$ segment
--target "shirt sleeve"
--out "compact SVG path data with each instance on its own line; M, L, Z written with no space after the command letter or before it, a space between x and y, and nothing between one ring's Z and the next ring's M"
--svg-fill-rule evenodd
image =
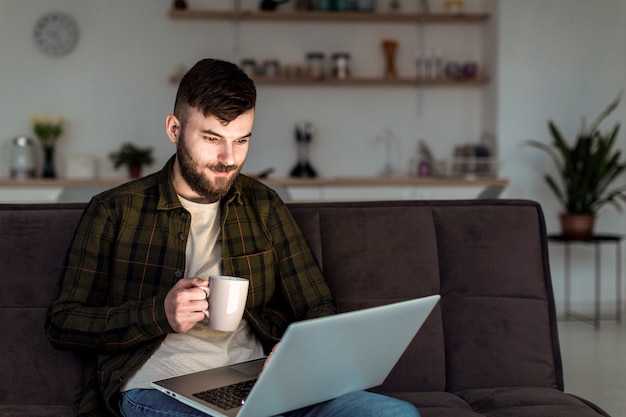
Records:
M148 341L172 331L165 315L164 306L165 293L135 301L120 300L117 304L110 296L113 283L111 258L115 252L114 247L118 238L117 229L109 210L99 200L92 200L87 207L80 221L65 259L55 293L48 311L45 327L48 338L53 346L60 349L90 350L95 349L101 352L116 352L124 350L134 345Z

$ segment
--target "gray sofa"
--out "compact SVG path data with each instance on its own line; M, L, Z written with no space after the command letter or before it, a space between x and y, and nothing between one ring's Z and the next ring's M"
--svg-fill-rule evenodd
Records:
M594 417L606 415L599 407L573 395L565 394L543 214L535 202L507 200L475 200L471 201L429 201L290 204L290 209L311 245L338 302L340 312L433 294L443 295L439 303L385 383L376 390L415 403L424 417L526 417ZM0 416L74 416L79 396L92 367L89 355L53 350L43 332L45 313L59 273L59 267L84 205L67 203L36 205L0 205L0 409Z

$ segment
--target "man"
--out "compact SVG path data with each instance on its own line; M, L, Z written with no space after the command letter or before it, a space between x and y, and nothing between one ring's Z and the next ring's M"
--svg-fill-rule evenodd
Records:
M200 61L183 77L178 90L173 114L166 117L166 134L176 146L176 153L159 172L95 196L86 208L66 257L60 282L48 313L46 332L54 347L98 353L95 372L81 401L79 414L93 416L202 416L203 414L151 388L150 381L261 357L275 349L289 322L335 314L335 303L308 245L286 207L273 190L240 173L246 158L255 114L256 90L252 81L233 63L209 59ZM235 332L222 332L209 329L203 312L210 301L200 287L207 286L207 276L220 274L235 275L249 279L250 287L244 318ZM359 392L287 414L291 416L378 416L419 415L412 405L380 395Z

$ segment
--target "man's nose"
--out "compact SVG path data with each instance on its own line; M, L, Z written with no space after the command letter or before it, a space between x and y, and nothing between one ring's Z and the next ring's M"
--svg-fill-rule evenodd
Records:
M235 163L234 158L234 153L233 144L227 141L223 141L220 147L218 155L218 161L225 165L232 165Z

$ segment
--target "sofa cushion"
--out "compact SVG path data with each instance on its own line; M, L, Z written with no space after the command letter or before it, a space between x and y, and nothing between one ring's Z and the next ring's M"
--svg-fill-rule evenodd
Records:
M469 404L459 397L453 394L444 392L391 392L386 394L409 402L413 404L418 408L421 417L481 417L481 415L474 411Z
M446 343L446 376L447 390L453 392L471 388L489 388L505 386L537 386L562 389L562 371L549 270L545 232L541 211L533 205L510 205L510 201L497 205L475 206L480 204L437 207L432 210L436 231L441 281L442 309Z
M52 348L43 330L46 308L10 308L2 307L0 311L0 334L3 340L11 340L11 344L5 343L0 344L0 372L2 376L0 384L0 404L29 405L63 405L71 407L76 405L81 392L83 362L77 353L57 351Z
M28 209L14 210L9 209L0 211L0 227L3 237L0 241L0 274L13 278L1 281L3 286L0 292L0 306L30 307L35 306L47 307L51 300L51 295L59 277L61 264L68 247L84 205L70 205L60 209L55 205L27 205Z
M578 417L601 417L604 412L595 406L584 401L555 389L547 388L536 388L514 387L510 388L484 389L462 391L455 394L442 392L392 392L387 394L394 397L402 399L416 405L422 417L434 416L439 417L568 417L574 415Z
M61 263L83 208L83 205L68 205L61 207L54 205L27 205L18 210L0 210L0 228L3 237L0 241L0 276L8 278L2 280L2 290L0 294L0 340L9 342L0 344L0 398L0 415L34 415L49 416L74 414L63 410L74 409L80 396L83 379L83 368L86 364L77 353L58 351L52 348L44 333L44 323L48 306L59 275Z
M578 417L598 417L602 415L591 408L584 402L573 396L564 393L556 389L529 387L511 387L507 388L482 389L462 391L456 393L468 403L479 414L491 417L568 417L574 415Z
M49 405L45 406L37 405L12 405L0 405L0 416L5 417L64 417L75 416L77 412L75 407Z
M289 207L313 249L328 281L340 312L355 310L439 293L439 264L436 249L436 238L430 208L422 207L391 206L382 208L376 204L354 207L349 210L340 204L313 211L311 207L298 205ZM394 369L381 389L389 391L409 391L413 390L436 391L445 389L445 353L441 312L438 305Z

